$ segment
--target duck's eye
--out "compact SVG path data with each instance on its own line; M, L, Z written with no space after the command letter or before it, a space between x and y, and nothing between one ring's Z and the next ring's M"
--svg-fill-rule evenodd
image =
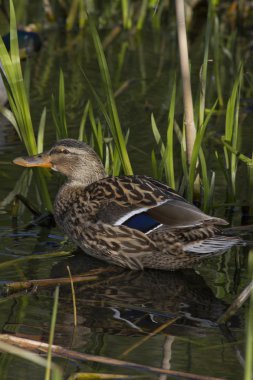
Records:
M69 154L70 152L66 149L62 149L61 148L60 153L65 154Z
M65 154L69 154L70 152L70 151L64 148L53 148L49 153L50 155Z

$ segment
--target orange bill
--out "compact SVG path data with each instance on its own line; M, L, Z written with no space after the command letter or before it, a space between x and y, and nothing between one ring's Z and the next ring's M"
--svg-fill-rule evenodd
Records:
M42 167L51 168L52 166L52 164L50 160L50 156L46 154L41 154L37 155L28 157L19 157L13 160L13 162L14 164L26 167Z

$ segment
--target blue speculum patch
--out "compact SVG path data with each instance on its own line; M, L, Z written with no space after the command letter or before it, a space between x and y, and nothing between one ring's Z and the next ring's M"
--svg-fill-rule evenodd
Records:
M150 216L145 212L141 212L143 213L136 214L134 215L123 223L123 225L140 231L146 233L151 230L158 226L160 223L158 222Z

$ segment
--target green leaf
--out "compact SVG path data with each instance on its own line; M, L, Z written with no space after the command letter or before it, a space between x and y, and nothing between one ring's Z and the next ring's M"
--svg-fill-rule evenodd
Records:
M164 167L167 180L168 183L171 188L175 189L175 184L174 163L174 150L173 143L174 121L175 108L176 100L176 76L175 74L172 90L171 99L168 117L167 141L166 149L164 154L165 158Z
M37 149L38 153L39 153L43 152L44 146L44 136L45 132L46 114L47 114L46 107L44 107L44 108L41 115L38 132L37 141Z
M37 154L37 146L33 127L31 117L29 102L21 68L17 33L15 12L12 0L10 0L10 54L9 54L0 35L0 52L2 68L2 75L5 85L11 110L9 113L3 106L0 110L8 119L14 127L18 134L18 135L24 144L29 155ZM36 172L37 183L42 201L48 210L52 210L52 206L44 177L38 168Z
M126 147L124 136L122 131L117 109L113 93L112 85L108 67L99 36L95 26L94 22L90 16L89 18L89 23L94 44L96 52L102 80L103 86L106 96L107 102L107 106L109 110L109 118L110 120L108 124L113 137L114 141L119 153L123 168L125 174L133 174L132 168L130 162Z
M79 141L83 141L88 142L87 137L85 132L85 128L87 119L88 111L89 113L90 102L88 101L85 106L81 121L79 129L79 133L78 138Z
M189 200L192 201L193 195L193 191L194 183L196 172L196 166L201 146L206 129L206 128L211 117L214 111L217 104L217 100L209 113L206 118L202 126L202 127L199 128L197 132L196 137L193 148L189 171Z

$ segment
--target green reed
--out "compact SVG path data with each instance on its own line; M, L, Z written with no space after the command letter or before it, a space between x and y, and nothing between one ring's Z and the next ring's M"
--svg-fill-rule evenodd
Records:
M236 198L236 178L238 163L238 157L236 153L239 148L239 115L240 95L242 83L243 75L243 65L241 64L238 71L234 84L231 95L228 101L227 105L226 114L225 133L222 139L224 146L225 167L228 174L228 184L231 189L229 196L233 202Z
M206 107L207 84L208 78L207 74L209 55L209 49L212 33L212 27L216 25L216 36L217 34L217 16L212 1L209 1L209 5L204 48L204 55L202 67L200 73L200 87L195 104L195 121L197 133L192 155L189 165L187 165L186 153L185 130L184 126L180 129L175 119L171 124L174 127L167 128L167 142L165 145L153 114L151 124L156 143L158 146L160 160L157 159L153 149L151 160L154 175L161 179L165 177L168 184L174 188L176 185L172 179L168 179L168 173L174 173L173 135L176 134L177 140L181 147L181 169L183 176L181 183L177 185L177 189L191 201L196 198L200 200L202 205L203 210L208 211L212 205L215 187L215 173L209 169L205 156L206 155L203 143L211 117L216 113L217 100L211 109L207 110ZM239 144L239 125L238 121L239 113L240 92L242 84L243 71L241 66L235 79L230 100L229 98L226 114L226 123L223 140L224 148L225 166L223 159L219 155L219 160L221 164L223 172L231 190L233 200L235 200L236 187L235 189L238 158L250 165L251 159L238 152ZM223 100L221 90L219 67L217 62L214 63L214 71L217 85L216 88L219 104L222 105ZM178 103L178 99L171 99L170 108L170 114L173 109L173 119L175 111L175 104ZM167 152L170 152L170 156L165 157Z
M45 129L47 112L46 107L44 107L41 115L38 129L37 138L37 151L38 153L42 153L44 149L44 141Z
M15 12L12 0L10 0L10 54L7 50L1 37L0 38L0 53L3 70L1 73L5 84L12 113L12 117L13 125L17 133L24 143L27 151L30 154L36 154L37 152L36 142L33 129L27 94L22 74L21 67L18 43Z
M149 2L149 0L142 0L140 9L139 11L139 15L137 23L137 30L142 30L144 25L145 19L147 14Z
M165 177L167 182L175 189L175 181L168 179L168 172L174 173L173 133L177 135L177 140L181 147L181 170L183 173L183 179L178 186L178 190L186 196L189 201L196 199L200 200L202 205L203 210L208 211L211 207L214 194L215 184L215 173L209 169L205 156L205 149L203 144L208 126L211 118L216 113L217 101L221 106L223 103L223 99L221 91L221 87L219 67L219 61L214 63L214 71L217 85L216 88L218 98L211 109L207 110L205 105L206 103L207 87L208 78L207 74L209 55L209 47L211 40L213 24L217 34L217 18L215 9L212 1L210 0L209 4L204 49L204 54L203 63L200 72L200 84L194 111L196 128L197 132L191 159L189 164L187 164L187 154L185 138L185 127L180 128L174 118L175 110L175 105L179 100L171 98L170 109L171 114L173 109L173 121L167 129L167 144L164 143L153 115L151 122L152 129L159 152L160 160L158 161L153 150L151 160L154 175L161 179ZM238 151L240 138L239 121L239 108L243 74L243 66L240 65L232 90L231 96L227 104L225 129L222 141L224 148L224 159L216 153L228 184L230 201L235 201L236 191L236 184L238 160L244 161L247 165L251 165L251 159L250 159ZM165 157L167 152L170 152L170 156ZM218 47L215 43L213 47ZM219 57L215 55L217 61Z
M2 67L1 73L6 89L11 110L11 111L2 106L0 109L1 113L8 119L15 129L19 137L24 144L29 155L36 154L38 151L31 116L25 81L22 74L18 42L15 11L12 0L10 0L10 52L9 54L0 35L0 52ZM36 173L36 177L38 181L38 188L43 204L49 210L53 209L43 173L43 171L39 170ZM39 146L44 145L41 143L43 126L42 125L38 137ZM41 123L45 122L45 112L42 116Z
M222 65L220 46L221 42L220 23L217 15L214 16L213 25L213 30L214 30L212 43L213 43L214 65L214 74L216 85L217 94L219 102L219 106L222 108L224 105L224 100L222 86L222 74L221 72L223 68Z
M47 357L47 363L45 375L45 380L50 380L51 376L52 364L52 348L55 330L57 315L58 306L59 298L59 286L57 286L54 293L54 302L52 314L51 322L49 339L49 343Z
M107 174L119 175L122 167L122 160L117 148L115 140L112 136L111 131L104 127L102 122L99 117L94 115L93 107L90 99L85 105L79 127L78 135L76 136L80 141L84 141L95 149L104 163ZM51 103L51 111L56 132L56 139L66 138L69 135L65 104L65 91L64 76L62 70L60 70L59 84L58 99L52 94ZM102 112L106 120L108 125L113 123L104 105L98 96L93 86L89 81L84 72L83 74L92 94L92 95ZM128 130L125 136L123 136L125 146L126 146L129 134ZM87 133L87 124L89 124L90 130L89 137ZM41 119L42 125L43 125L45 109Z
M92 37L95 49L103 86L106 98L106 105L108 109L107 112L106 108L99 98L89 81L88 83L95 98L105 118L108 125L115 144L122 164L123 170L125 174L133 174L133 172L128 154L126 147L125 138L122 129L113 92L111 79L108 67L105 56L98 33L95 26L94 22L90 17L89 22ZM87 76L86 79L87 82Z
M90 101L88 101L85 106L83 112L79 127L78 139L79 141L83 141L88 142L88 140L86 132L86 126L89 109L90 105Z
M67 270L69 275L71 287L72 298L73 306L73 311L74 327L78 326L77 325L77 314L76 299L76 295L75 291L74 284L70 268L71 267L67 266Z
M51 102L51 111L53 118L54 123L56 130L56 138L59 139L67 138L68 136L68 130L66 118L65 97L65 90L64 75L62 70L60 70L59 81L58 103L58 109L57 109L55 100L54 95L52 95Z
M164 173L167 182L169 186L175 189L175 180L174 157L174 145L173 140L174 120L176 97L176 78L175 76L173 83L171 94L171 100L168 115L168 122L166 143L165 145L163 141L153 114L151 116L151 124L153 133L156 143L159 147L161 159L159 166L155 156L154 150L152 150L152 163L153 173L156 178L162 179Z
M207 211L210 205L210 201L213 195L215 176L213 174L210 181L209 178L205 155L202 145L207 127L210 120L215 111L217 102L215 102L213 108L206 113L207 75L209 55L209 51L212 28L214 13L214 6L212 1L210 0L208 4L208 11L204 44L204 51L203 62L200 71L200 77L199 92L197 96L198 100L195 103L195 108L194 112L195 116L195 123L197 131L192 154L191 161L189 167L188 189L187 190L189 200L193 202L194 195L199 198L201 197L201 189L203 196L202 205L203 211Z
M122 15L122 19L123 27L126 29L130 29L132 25L131 10L131 4L129 0L121 0Z
M200 81L199 102L199 107L198 126L200 127L203 125L204 121L205 108L206 98L207 74L207 70L209 53L209 49L211 33L212 29L213 7L213 2L209 1L207 20L206 30L205 37L204 52L203 63L200 72Z
M151 24L154 29L159 29L161 25L161 18L164 8L168 6L167 1L165 0L140 0L134 4L128 0L116 0L112 3L100 2L96 2L93 0L86 1L80 0L74 0L70 2L58 1L58 5L62 10L62 14L65 14L65 28L67 32L71 31L75 28L83 29L86 25L88 20L88 15L95 13L98 18L103 24L108 17L113 16L116 11L119 16L120 22L125 30L134 30L132 29L142 30L148 18L151 19ZM50 22L55 22L56 16L51 6L45 6L45 2L43 0L43 6L46 18ZM23 11L22 19L25 19L24 8Z
M78 15L79 6L81 2L78 0L73 0L70 5L69 11L66 20L66 30L69 31L73 29L73 27Z

